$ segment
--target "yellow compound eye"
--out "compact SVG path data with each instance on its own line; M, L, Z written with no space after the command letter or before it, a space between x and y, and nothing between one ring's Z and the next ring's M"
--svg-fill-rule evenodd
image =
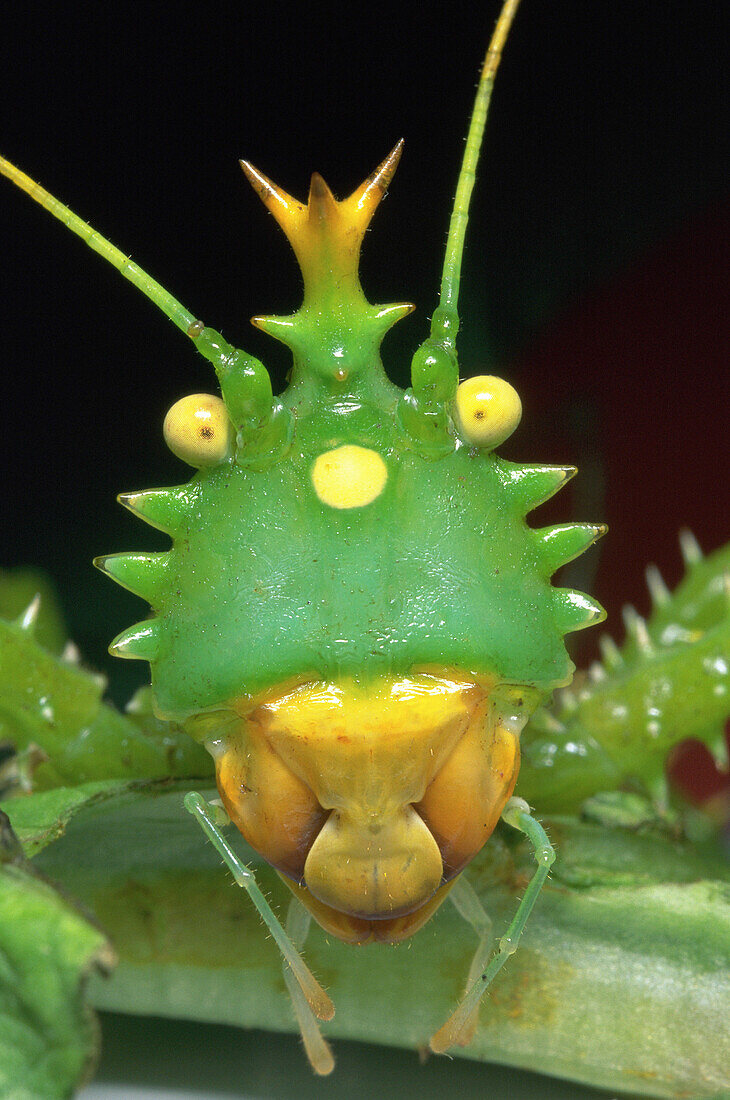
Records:
M185 463L198 468L218 465L231 453L232 428L224 402L216 396L205 394L193 394L179 400L170 409L165 418L163 429L165 441L172 452Z
M456 397L456 409L459 428L466 441L481 448L494 448L510 436L519 424L522 413L521 401L516 391L508 382L495 376L477 376L466 380L459 385Z

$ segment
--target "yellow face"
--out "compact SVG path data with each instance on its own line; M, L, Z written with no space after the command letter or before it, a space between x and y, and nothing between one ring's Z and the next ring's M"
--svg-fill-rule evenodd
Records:
M412 934L428 918L446 894L450 883L486 842L512 792L519 767L518 731L495 708L490 695L492 685L444 670L382 680L365 688L352 681L334 683L308 682L240 707L241 714L222 739L208 742L216 761L219 790L227 812L249 842L280 871L292 889L328 931L353 943L375 938L392 942Z

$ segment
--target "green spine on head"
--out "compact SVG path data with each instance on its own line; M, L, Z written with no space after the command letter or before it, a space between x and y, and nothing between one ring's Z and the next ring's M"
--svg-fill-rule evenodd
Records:
M151 526L174 538L181 530L194 505L197 494L197 486L192 484L176 488L152 489L140 492L119 494L118 501L145 522Z

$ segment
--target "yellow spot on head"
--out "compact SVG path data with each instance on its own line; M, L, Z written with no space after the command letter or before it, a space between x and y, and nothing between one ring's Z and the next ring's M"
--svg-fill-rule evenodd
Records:
M386 464L380 454L373 450L354 445L344 445L319 456L314 463L311 476L316 494L322 502L334 508L346 509L366 506L377 498L385 487L388 475Z
M195 468L218 465L228 456L231 444L232 430L225 403L216 396L205 394L193 394L181 399L173 405L166 415L163 430L166 443L172 452L183 461Z
M519 424L522 413L521 401L515 389L507 382L495 376L476 376L461 383L457 390L456 409L459 428L467 443L484 448L494 448L510 436Z

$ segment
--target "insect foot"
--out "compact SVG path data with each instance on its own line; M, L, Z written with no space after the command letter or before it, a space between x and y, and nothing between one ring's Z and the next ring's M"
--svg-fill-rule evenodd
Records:
M520 937L556 856L543 828L537 820L531 816L528 805L522 798L512 797L501 814L504 821L525 834L532 844L537 867L536 871L505 934L500 938L496 952L484 970L477 975L454 1012L440 1029L432 1037L429 1044L434 1053L444 1053L454 1045L469 1041L479 1003L497 974L517 948ZM482 947L481 942L474 961L480 958Z
M294 908L297 902L293 898L286 932L257 884L253 873L237 856L220 831L217 807L209 805L198 793L190 792L184 798L185 807L196 819L208 838L221 855L238 885L245 889L278 946L284 959L284 977L290 993L310 1062L319 1075L328 1075L334 1067L334 1061L327 1043L322 1039L316 1019L329 1020L334 1016L334 1005L304 962L295 943L303 944L308 928L308 916L303 921Z

